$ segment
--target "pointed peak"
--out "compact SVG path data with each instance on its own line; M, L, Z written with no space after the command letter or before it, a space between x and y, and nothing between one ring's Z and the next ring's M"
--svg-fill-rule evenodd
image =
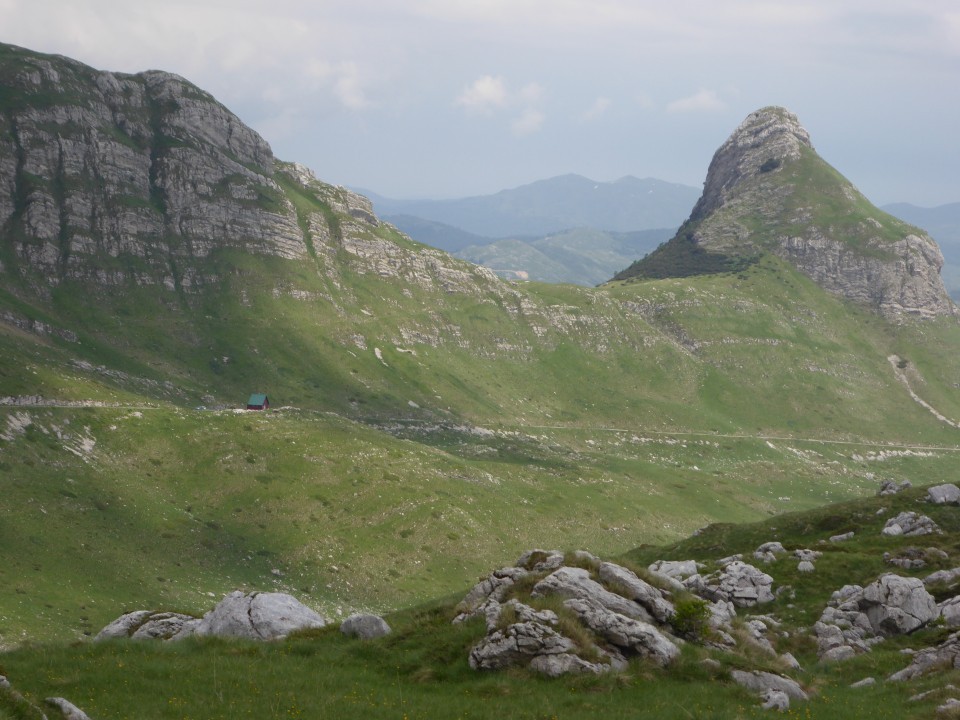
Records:
M778 169L789 161L799 159L804 147L812 149L809 134L793 113L783 107L769 106L750 113L716 152L709 167L703 194L693 211L691 219L701 219L723 205L735 187L744 181Z

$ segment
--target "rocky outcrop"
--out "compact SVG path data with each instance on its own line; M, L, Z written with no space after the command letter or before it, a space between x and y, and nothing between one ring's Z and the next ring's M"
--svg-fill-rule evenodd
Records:
M234 591L229 594L209 612L200 618L174 613L163 613L143 610L124 614L101 630L94 640L104 640L118 638L173 640L195 635L243 638L257 640L271 640L280 639L297 630L325 627L327 620L288 594Z
M828 291L874 308L893 320L908 315L926 318L957 313L939 275L944 261L939 247L927 234L892 217L872 206L860 193L817 155L807 132L792 113L781 107L767 107L750 114L715 153L707 173L702 196L674 238L616 278L681 276L738 269L760 253L771 253L784 259Z
M721 561L723 568L705 576L696 575L686 578L683 583L690 591L706 599L713 601L732 602L736 607L744 608L770 602L775 599L772 590L773 578L755 567L740 560L734 560L726 563Z
M669 593L650 584L629 569L582 552L571 554L571 560L591 568L568 566L564 555L556 551L533 550L523 553L514 567L497 570L473 588L459 605L455 624L483 615L488 633L470 652L470 665L476 669L497 669L520 665L551 676L572 673L599 673L623 667L628 657L642 657L657 665L668 665L679 656L678 642L669 623L675 613ZM536 580L529 591L529 604L516 597L505 599L520 579ZM561 602L565 614L565 627L556 612L548 609L536 610L531 604ZM572 622L582 629L570 637L562 630Z
M931 518L913 511L904 511L886 522L881 534L885 536L919 536L939 533L940 529Z
M950 483L928 488L926 500L934 504L943 504L956 505L960 504L960 488L954 484Z
M95 636L94 641L120 638L143 639L156 639L167 640L179 635L192 634L196 624L200 622L200 618L178 613L142 610L128 613L121 616L106 626Z
M937 616L936 600L928 593L919 579L887 574L868 586L848 585L835 592L814 628L817 637L819 657L823 660L841 660L869 651L870 647L887 636L911 633L933 621Z

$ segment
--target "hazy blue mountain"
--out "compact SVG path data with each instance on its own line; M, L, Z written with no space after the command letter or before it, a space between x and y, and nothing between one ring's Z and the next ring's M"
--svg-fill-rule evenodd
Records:
M417 241L451 253L455 253L470 246L480 246L490 244L495 239L468 232L447 224L405 214L386 215L382 218Z
M378 214L386 216L403 214L443 223L478 235L495 238L538 236L578 227L589 227L612 231L627 231L678 226L687 216L700 193L696 188L649 178L643 179L627 176L612 182L598 182L579 175L569 174L539 181L490 195L444 200L392 200L364 190L365 195L371 199Z

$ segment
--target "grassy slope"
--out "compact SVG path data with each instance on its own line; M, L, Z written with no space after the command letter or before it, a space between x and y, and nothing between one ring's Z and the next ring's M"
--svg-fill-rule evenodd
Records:
M951 378L957 329L944 323L894 327L826 296L779 261L769 259L742 274L618 286L596 291L560 286L529 286L541 308L564 307L574 328L562 336L549 328L536 346L535 332L493 303L457 295L441 304L415 287L415 305L443 315L475 349L499 342L532 348L526 355L504 350L491 358L447 344L413 346L417 354L398 352L394 328L412 315L397 288L357 276L353 308L371 308L371 315L272 294L254 278L244 282L248 302L230 302L235 286L201 299L198 312L151 316L131 301L122 322L145 328L119 347L107 346L110 311L89 318L79 344L10 331L0 349L0 369L27 394L122 403L130 408L0 408L0 463L4 472L3 539L13 558L0 585L0 633L7 644L23 637L74 637L94 631L125 609L172 604L197 611L234 586L286 588L331 615L359 608L394 609L459 589L496 560L536 545L573 544L615 554L642 542L666 542L713 521L742 521L870 492L880 476L938 483L952 478L957 433L907 397L885 357L894 350L909 359L914 389L952 418L960 415ZM305 409L253 415L193 410L204 391L242 403L251 388L270 392L276 408L295 396ZM131 372L126 379L69 364L78 346L90 361ZM332 341L350 331L365 334L367 350ZM28 417L33 424L23 434L8 429ZM470 432L470 422L488 428L493 435ZM871 459L882 448L904 455ZM307 284L317 275L283 276ZM156 382L170 377L184 392ZM76 456L84 437L93 449Z
M485 632L480 622L451 626L455 599L389 615L394 634L367 643L347 640L333 627L278 643L262 644L208 640L172 644L119 642L28 647L0 656L0 668L29 699L36 701L51 695L66 696L96 718L336 717L341 718L452 717L475 718L573 718L577 717L746 718L768 716L754 697L728 680L730 668L775 669L763 654L729 654L688 645L677 665L666 671L635 662L625 673L605 678L543 679L523 672L475 673L466 666L467 651ZM645 564L657 558L694 559L707 562L732 552L749 553L762 542L779 538L788 548L815 547L824 551L813 574L797 574L795 558L783 557L763 568L775 578L775 587L791 585L794 594L762 608L782 619L789 636L774 639L780 652L792 651L805 669L794 675L813 697L808 703L792 702L790 716L826 718L927 718L950 695L943 685L960 681L958 669L905 683L886 683L883 678L908 664L901 648L919 648L942 640L948 631L934 628L879 644L871 653L840 664L818 665L815 645L804 630L816 620L833 590L848 582L867 583L886 570L879 555L916 544L916 539L879 537L884 517L919 506L942 526L947 534L922 539L923 546L935 544L955 555L960 549L960 526L955 508L932 508L918 503L922 491L913 490L894 497L849 502L745 525L720 524L669 547L635 549L623 562ZM855 538L842 544L819 545L817 541L845 530L856 530ZM848 685L869 675L880 681L873 687L853 689ZM909 698L926 689L934 692L921 702L910 702ZM699 664L708 655L721 663L716 670ZM934 567L913 573L922 576Z

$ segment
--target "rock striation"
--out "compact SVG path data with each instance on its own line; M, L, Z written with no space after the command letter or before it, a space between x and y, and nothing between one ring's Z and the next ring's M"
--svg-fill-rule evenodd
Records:
M72 278L113 285L129 280L187 288L205 280L195 274L196 261L227 249L298 259L308 252L295 210L274 178L277 165L268 143L211 96L177 75L154 70L133 75L98 71L70 59L41 55L5 45L0 46L0 67L8 100L0 111L0 227L12 243L13 270L22 275L34 272L53 285Z
M765 107L749 115L716 152L709 167L702 196L674 238L614 278L680 276L741 269L762 253L770 253L786 260L825 289L850 300L873 307L892 320L908 315L926 318L957 313L939 275L944 260L938 245L925 233L877 209L815 152L809 135L792 112L780 107Z

